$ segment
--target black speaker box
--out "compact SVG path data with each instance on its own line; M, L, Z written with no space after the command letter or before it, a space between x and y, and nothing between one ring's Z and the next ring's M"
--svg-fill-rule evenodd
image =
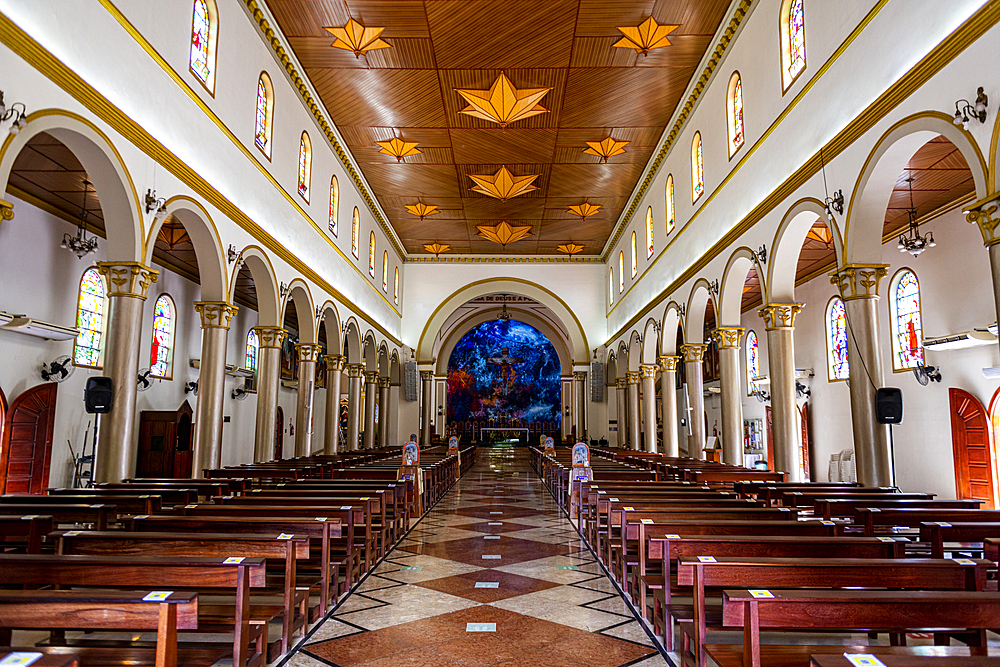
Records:
M903 417L903 406L901 389L885 387L877 390L875 399L876 415L877 421L881 424L900 424Z
M111 378L107 377L89 377L85 389L85 408L87 413L98 413L102 414L110 412L113 401L113 383Z

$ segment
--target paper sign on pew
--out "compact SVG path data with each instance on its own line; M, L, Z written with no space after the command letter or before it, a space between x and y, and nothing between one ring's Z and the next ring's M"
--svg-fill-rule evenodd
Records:
M886 667L885 664L872 654L852 654L844 653L843 655L848 662L855 667Z
M145 595L142 599L143 601L152 602L162 602L171 595L172 595L173 591L153 591Z
M36 652L13 652L8 654L0 660L0 665L31 665L41 658L43 654Z
M763 599L774 598L774 595L769 590L763 589L749 589L748 592L756 599Z

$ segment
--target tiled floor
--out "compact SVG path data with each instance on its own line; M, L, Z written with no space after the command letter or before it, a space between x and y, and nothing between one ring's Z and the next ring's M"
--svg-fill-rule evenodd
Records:
M667 665L545 488L530 469L525 448L483 448L476 464L338 609L286 663L290 667L332 665L339 667L496 666L509 667L616 666L661 667ZM471 631L471 624L495 624L495 631ZM489 582L497 587L477 586Z

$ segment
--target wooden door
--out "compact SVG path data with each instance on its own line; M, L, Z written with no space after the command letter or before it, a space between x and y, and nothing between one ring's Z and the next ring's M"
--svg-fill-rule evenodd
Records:
M45 383L27 390L14 400L4 416L2 448L0 452L0 484L3 493L43 493L48 484L57 387L56 383Z
M176 442L175 413L164 411L143 411L140 413L138 447L135 476L156 478L173 476L175 443Z
M192 473L193 453L192 447L193 435L192 422L193 410L186 399L175 414L175 442L173 460L173 476L180 478L190 478Z
M769 470L776 470L774 459L773 439L772 430L772 408L766 405L765 410L766 438L766 453Z
M273 456L273 460L281 460L282 456L283 440L283 409L278 405L275 428L274 451Z
M810 413L808 401L799 408L801 428L801 454L804 480L811 481L811 458L809 429L809 421Z
M990 440L989 421L986 411L980 402L967 391L950 387L949 393L957 499L979 499L989 508L996 508L993 454Z

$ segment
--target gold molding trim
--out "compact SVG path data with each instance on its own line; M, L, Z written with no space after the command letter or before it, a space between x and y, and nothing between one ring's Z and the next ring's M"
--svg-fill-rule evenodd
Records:
M859 299L879 299L878 291L880 280L887 275L887 264L850 264L839 268L830 273L830 282L838 288L838 292L844 301Z
M300 363L307 363L309 362L316 363L321 355L322 349L321 345L309 343L301 343L294 346L297 353L297 358Z
M1000 243L1000 234L997 233L1000 226L1000 217L997 212L1000 208L1000 191L976 202L964 210L968 222L978 225L983 237L984 243L987 247Z
M131 297L146 300L150 285L158 280L159 271L151 268L139 262L97 262L96 266L99 273L107 279L109 286L108 297Z
M424 255L410 255L405 259L405 263L516 263L520 264L535 263L595 263L600 264L604 263L600 256L519 256L492 255L488 256L462 255L453 255L441 258Z
M5 220L12 220L14 217L13 203L6 200L0 199L0 221Z
M793 329L795 317L802 309L804 304L796 303L782 304L777 303L773 304L767 304L758 310L759 316L764 320L765 330Z
M284 341L287 336L287 331L280 327L256 326L252 328L257 334L260 348L272 348L281 349Z
M195 310L201 317L201 329L216 328L230 329L231 319L238 313L239 308L226 302L195 301L193 305Z
M709 344L701 343L685 343L680 346L679 350L684 363L703 363L704 356Z
M741 348L741 339L745 331L745 327L718 327L712 331L712 337L716 344L718 349L737 349Z
M676 372L677 366L681 359L681 357L676 355L662 355L658 357L658 361L661 367L661 372Z
M659 364L640 364L640 373L642 379L655 379L656 375L659 370Z
M346 357L342 355L323 355L323 360L326 365L327 371L342 372L346 361Z
M356 364L347 364L345 367L349 378L361 378L364 367L363 364L358 363Z
M638 371L627 371L626 376L626 381L627 385L639 385L641 382L641 373Z

